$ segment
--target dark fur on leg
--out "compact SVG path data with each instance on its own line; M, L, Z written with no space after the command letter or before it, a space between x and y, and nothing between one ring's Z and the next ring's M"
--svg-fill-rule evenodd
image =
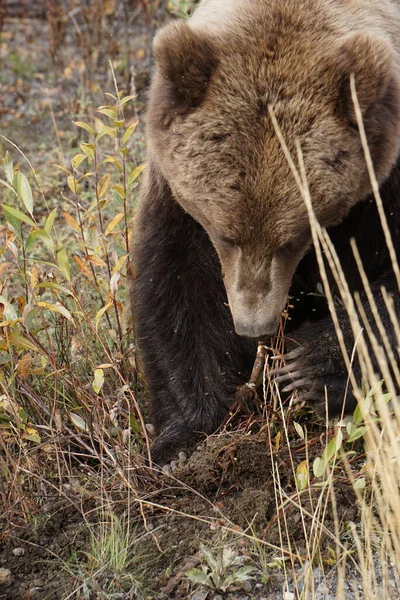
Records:
M205 231L176 203L167 184L155 167L150 163L145 192L139 209L135 255L134 307L138 340L150 390L152 418L159 436L153 445L152 458L156 464L165 464L177 456L180 451L190 449L202 435L214 432L225 416L237 385L246 381L251 364L251 350L254 345L235 334L223 284L218 257Z

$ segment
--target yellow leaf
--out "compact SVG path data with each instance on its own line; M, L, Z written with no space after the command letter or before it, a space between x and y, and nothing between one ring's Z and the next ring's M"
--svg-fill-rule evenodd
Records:
M296 470L296 482L298 490L302 491L303 490L308 487L309 481L309 474L307 461L306 460L301 462L298 466Z
M42 301L37 303L37 306L50 310L53 312L60 314L69 320L73 321L73 319L71 314L62 304L58 302L55 304L50 303Z
M138 124L138 121L136 121L130 125L126 130L123 136L122 135L121 144L123 145L126 143L134 132Z
M100 180L97 187L98 197L101 198L106 192L109 184L110 178L110 174L106 173Z
M31 441L36 443L39 444L41 443L41 439L39 434L36 429L27 426L22 436L23 441L24 440Z
M117 261L112 271L113 274L120 272L129 255L128 254L120 257Z
M84 129L90 133L92 135L94 135L94 132L92 128L86 123L79 121L75 121L74 124L79 127Z
M279 431L276 436L275 439L275 445L276 451L279 451L281 435L281 432Z
M74 255L73 254L72 258L77 265L80 271L89 279L93 280L93 274L83 259L78 256Z
M30 281L30 283L32 290L35 288L39 281L39 275L38 270L36 266L33 266L32 269Z
M115 0L105 0L104 3L104 13L107 15L113 15L116 9L115 6L116 3Z
M39 352L40 354L44 352L38 347L30 341L25 338L21 335L16 333L12 333L9 337L10 342L15 348L27 350L35 353Z
M124 213L122 212L118 214L111 220L105 231L105 234L106 236L110 234L118 224L124 217Z
M128 186L132 185L143 171L146 165L145 164L141 164L143 165L138 166L133 170L128 179Z
M94 159L95 155L95 144L83 143L80 146L80 147L83 153L87 155L89 158Z
M0 263L0 276L6 271L7 273L8 269L12 266L12 263L8 262L3 262L5 263Z
M114 186L114 190L116 190L121 197L123 199L124 199L126 194L123 186L118 184Z
M65 173L65 174L70 175L70 171L69 171L64 167L53 162L52 165L56 167L58 169Z
M75 194L77 193L77 183L75 179L72 175L69 175L67 178L67 182L69 187L71 191Z
M103 369L99 368L96 368L94 372L94 379L92 383L93 390L94 390L96 394L100 394L99 393L104 383L104 373Z
M87 156L86 154L79 153L74 156L73 156L71 160L71 164L73 168L77 169L84 160L86 160Z
M112 305L112 302L108 302L107 304L98 311L95 317L95 322L96 328L97 328L102 317Z
M105 261L96 255L91 254L89 255L85 255L85 259L89 262L97 266L101 267L105 267L106 265Z
M16 372L22 379L26 379L27 375L28 377L30 367L32 362L32 357L29 353L24 355L23 356L20 360L16 368Z

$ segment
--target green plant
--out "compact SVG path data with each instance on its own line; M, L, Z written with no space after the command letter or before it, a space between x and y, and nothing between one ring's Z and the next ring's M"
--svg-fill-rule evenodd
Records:
M204 563L200 568L195 568L191 569L187 572L187 576L192 583L201 585L216 591L220 591L224 593L239 588L243 582L249 581L258 569L253 565L245 564L246 558L240 555L230 546L225 546L221 548L216 556L202 544L200 548Z
M167 7L168 11L172 14L178 17L185 18L189 16L193 9L195 4L195 0L169 0Z
M94 593L100 599L108 600L124 597L129 594L138 600L142 599L149 586L146 582L146 572L154 559L143 553L143 542L146 534L140 534L127 516L117 516L114 512L102 510L101 519L99 523L88 525L90 539L88 551L81 553L73 553L68 562L62 566L77 580L77 592L81 593L84 598L92 598Z

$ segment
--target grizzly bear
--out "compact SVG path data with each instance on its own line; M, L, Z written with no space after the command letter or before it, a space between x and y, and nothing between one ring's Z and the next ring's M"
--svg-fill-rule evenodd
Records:
M287 382L316 408L324 407L326 390L330 416L355 407L353 391L347 388L348 375L325 299L315 294L320 277L313 246L307 210L271 121L271 106L293 157L300 143L314 211L320 224L329 230L351 291L363 289L349 241L355 237L387 334L397 356L395 332L380 292L384 284L398 310L400 299L370 183L350 88L353 73L368 142L395 248L400 251L400 170L397 161L400 150L400 3L384 0L203 0L190 19L169 24L158 33L154 42L155 67L148 110L148 166L137 214L135 261L134 307L138 339L150 392L153 418L158 435L151 452L155 463L164 464L195 443L199 435L213 433L225 418L237 386L247 381L257 339L274 336L289 293L292 298L291 326L292 351L286 359ZM354 340L344 312L339 314L347 348L353 348ZM356 362L353 367L356 378L361 378Z

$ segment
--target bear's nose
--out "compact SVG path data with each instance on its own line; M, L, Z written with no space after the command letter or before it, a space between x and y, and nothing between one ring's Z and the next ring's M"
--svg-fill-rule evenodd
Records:
M258 323L254 320L250 320L235 322L235 330L238 335L249 338L258 340L275 336L279 324L279 320L275 320L261 323Z

